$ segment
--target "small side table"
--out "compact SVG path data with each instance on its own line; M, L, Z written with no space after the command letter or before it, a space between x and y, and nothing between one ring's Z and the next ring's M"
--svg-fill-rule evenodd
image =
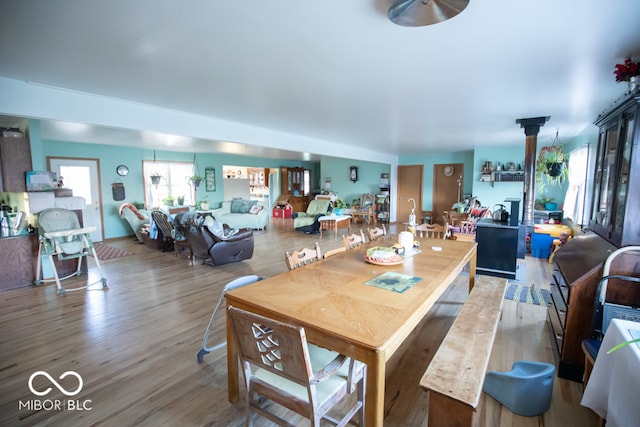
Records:
M351 215L328 215L326 216L322 216L318 218L320 225L320 236L322 237L323 230L334 230L334 238L337 238L337 233L338 229L346 228L348 233L350 233Z

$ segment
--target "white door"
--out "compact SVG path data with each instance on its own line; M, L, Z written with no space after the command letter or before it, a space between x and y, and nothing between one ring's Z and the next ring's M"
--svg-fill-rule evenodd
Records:
M85 205L83 209L83 226L88 227L95 227L95 231L91 235L92 242L101 242L103 239L103 227L101 205L102 207L101 199L99 171L99 159L80 159L47 157L49 170L56 173L58 178L62 177L65 188L69 188L73 190L73 196L82 197L85 199Z

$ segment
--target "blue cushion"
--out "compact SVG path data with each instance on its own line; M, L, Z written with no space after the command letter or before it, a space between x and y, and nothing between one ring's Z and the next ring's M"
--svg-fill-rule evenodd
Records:
M230 213L249 213L252 206L258 203L255 201L241 199L233 199L230 206Z

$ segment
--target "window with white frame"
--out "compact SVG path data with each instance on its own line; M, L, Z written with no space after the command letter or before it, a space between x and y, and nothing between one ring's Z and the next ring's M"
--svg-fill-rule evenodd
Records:
M304 187L304 194L305 196L309 195L311 187L311 171L307 169L305 169L303 178L304 184L303 189Z
M568 166L569 170L568 185L563 207L565 217L573 221L574 224L583 225L588 221L585 217L585 204L587 171L589 151L589 147L586 145L575 149L570 152Z
M146 161L143 161L143 175L145 191L145 206L149 208L178 205L178 199L182 199L182 205L195 205L193 190L189 182L188 178L194 175L194 164L189 162ZM159 176L159 178L153 178L153 176Z

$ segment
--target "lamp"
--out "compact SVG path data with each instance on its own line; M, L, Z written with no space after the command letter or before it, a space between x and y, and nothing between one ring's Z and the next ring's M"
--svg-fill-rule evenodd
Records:
M409 198L408 201L412 201L413 203L413 207L409 216L409 225L411 226L415 226L416 224L416 217L415 213L416 203L414 198Z
M398 0L388 9L388 16L391 21L398 25L410 27L425 26L439 23L454 17L464 10L467 6L470 0Z

